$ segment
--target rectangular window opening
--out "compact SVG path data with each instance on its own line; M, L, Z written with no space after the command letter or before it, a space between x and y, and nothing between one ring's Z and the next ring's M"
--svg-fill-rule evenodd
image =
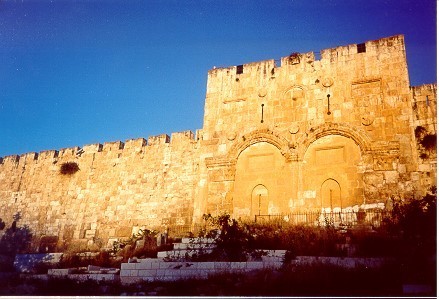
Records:
M236 68L236 74L238 75L243 73L243 65L238 65Z
M366 51L366 47L365 43L360 43L362 44L357 44L357 53L365 53Z

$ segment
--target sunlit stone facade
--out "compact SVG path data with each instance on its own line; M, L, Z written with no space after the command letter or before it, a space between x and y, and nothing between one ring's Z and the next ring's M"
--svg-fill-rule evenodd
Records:
M198 222L204 213L230 213L234 218L253 219L255 215L285 214L302 211L345 210L388 207L392 198L420 198L436 181L436 150L422 144L423 135L436 135L436 84L410 87L403 35L323 50L317 59L315 53L294 53L278 61L270 60L210 70L208 76L203 128L194 134L190 131L120 142L113 142L2 158L0 166L0 216L5 223L12 223L14 214L20 213L20 225L28 225L35 236L35 245L43 238L54 237L61 249L77 241L100 247L106 246L114 240L127 237L142 227L161 229L171 226L189 226ZM60 174L61 165L67 162L75 162L80 170L70 174Z

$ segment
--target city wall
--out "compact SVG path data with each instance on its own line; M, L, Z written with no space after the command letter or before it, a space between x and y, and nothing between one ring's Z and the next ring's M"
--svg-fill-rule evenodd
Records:
M194 133L188 131L166 135L93 145L0 158L0 218L9 225L20 212L19 225L28 225L35 237L37 246L45 239L53 239L51 247L66 248L75 242L99 248L111 245L113 241L125 238L143 228L189 227L198 223L204 213L230 213L233 217L252 220L255 215L285 214L313 210L332 211L386 208L395 200L419 198L436 182L436 151L425 142L436 137L436 83L410 88L403 35L324 50L317 59L314 53L293 53L279 61L271 60L209 70L208 77L203 128ZM69 162L77 163L78 170L68 174L61 174L62 165Z

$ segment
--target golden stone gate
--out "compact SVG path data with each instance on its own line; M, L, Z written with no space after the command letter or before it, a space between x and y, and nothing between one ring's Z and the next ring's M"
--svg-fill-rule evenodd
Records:
M422 145L422 135L436 135L436 83L410 87L403 35L373 41L323 50L317 60L313 52L297 53L281 58L280 63L270 60L210 70L208 76L203 128L194 134L190 131L137 139L99 144L0 158L0 217L7 223L12 222L13 214L21 213L20 225L28 225L35 236L35 244L49 237L61 249L76 243L100 247L108 246L115 240L128 237L140 228L163 228L196 224L204 213L230 213L234 218L253 219L255 215L273 215L309 211L354 211L360 209L382 209L388 206L391 198L419 198L436 182L436 150ZM73 173L61 174L59 169L68 162L74 162L80 169Z

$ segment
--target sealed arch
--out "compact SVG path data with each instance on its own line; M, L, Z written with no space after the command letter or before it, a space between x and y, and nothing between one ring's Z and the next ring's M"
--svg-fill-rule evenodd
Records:
M260 130L257 130L241 136L238 139L232 146L230 150L228 155L229 159L233 160L238 158L242 152L251 146L258 143L267 143L272 145L277 148L284 157L288 160L292 160L298 155L292 150L293 146L285 138L281 137L274 132L268 129L264 129Z
M290 164L278 147L268 142L262 141L263 142L252 143L248 147L241 151L236 161L233 201L233 217L240 218L254 219L254 215L279 214L285 212L288 206L288 202L287 198L291 196L293 180L293 175L291 169Z
M305 153L312 144L319 139L328 136L342 136L351 139L359 148L362 153L364 153L371 150L371 139L367 133L360 129L352 127L346 124L334 123L324 123L324 124L314 127L309 130L308 134L303 135L298 141L299 146L298 151L299 159L304 157Z
M364 200L363 189L363 177L360 166L362 152L360 146L352 139L344 136L336 135L327 135L317 139L309 145L304 155L302 167L301 185L303 186L305 207L314 209L327 208L345 208L351 206L362 204Z

